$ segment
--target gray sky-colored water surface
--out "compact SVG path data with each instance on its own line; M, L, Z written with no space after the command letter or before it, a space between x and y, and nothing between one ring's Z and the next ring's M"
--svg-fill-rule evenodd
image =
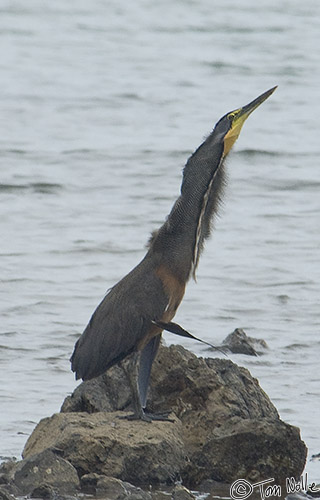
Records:
M297 1L261 0L137 1L129 2L96 0L73 2L25 1L2 1L0 8L0 130L1 177L0 182L0 300L1 314L0 347L1 457L19 456L25 441L39 419L58 411L65 396L77 386L68 362L74 343L107 290L142 259L150 232L162 223L178 194L184 162L222 115L247 103L271 86L280 85L275 94L249 118L228 161L229 180L224 202L213 235L200 262L197 284L191 282L176 318L186 329L206 340L217 344L236 327L243 327L249 335L267 340L269 351L258 359L234 354L232 360L248 368L274 402L284 420L299 427L309 450L308 469L310 481L320 481L320 463L310 458L320 452L319 420L320 412L319 362L320 228L319 117L320 85L319 27L320 5L319 0ZM166 341L181 343L198 354L206 356L211 354L199 344L167 334Z

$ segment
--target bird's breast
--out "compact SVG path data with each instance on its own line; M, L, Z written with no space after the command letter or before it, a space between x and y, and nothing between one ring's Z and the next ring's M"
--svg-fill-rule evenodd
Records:
M167 306L160 320L164 322L168 322L172 320L181 302L185 292L185 283L181 282L170 270L167 266L160 266L156 272L162 283L164 291L168 299Z
M159 267L156 271L157 276L161 280L164 292L168 299L167 307L166 308L161 319L161 321L167 322L172 320L183 298L186 286L186 285L173 274L168 267L163 265Z
M183 298L185 290L185 283L182 283L167 267L163 265L158 267L155 272L162 284L164 292L167 298L167 305L160 318L153 318L166 323L172 320ZM138 350L143 349L153 337L161 333L162 329L157 326L152 324L146 336L139 342Z

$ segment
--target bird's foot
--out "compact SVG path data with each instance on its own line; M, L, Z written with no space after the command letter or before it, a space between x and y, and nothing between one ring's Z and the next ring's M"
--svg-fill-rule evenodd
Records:
M169 418L169 416L171 412L170 411L158 413L153 413L146 411L142 410L137 413L135 413L123 416L119 416L118 418L123 419L130 420L128 421L141 420L146 422L159 421L174 422L174 420Z
M153 420L158 421L163 421L174 422L174 420L169 418L169 416L172 412L170 410L168 411L154 413L150 412L147 410L145 410L145 415Z
M119 419L127 420L132 421L139 420L147 422L152 422L152 419L143 412L141 413L137 413L139 414L134 413L127 415L122 416L118 416Z

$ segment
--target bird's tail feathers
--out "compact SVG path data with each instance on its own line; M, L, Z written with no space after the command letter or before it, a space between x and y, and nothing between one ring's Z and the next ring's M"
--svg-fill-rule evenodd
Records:
M226 352L222 349L207 342L193 335L176 323L170 322L166 323L161 321L154 320L151 322L162 329L180 336L193 339L203 343L218 351L227 356Z

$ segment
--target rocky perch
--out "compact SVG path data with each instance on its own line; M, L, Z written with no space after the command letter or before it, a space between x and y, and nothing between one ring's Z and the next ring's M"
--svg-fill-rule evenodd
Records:
M152 422L130 421L118 418L130 410L130 395L126 379L120 367L114 367L99 378L80 384L71 396L66 398L59 413L40 421L26 443L22 461L12 464L4 464L0 473L0 488L15 494L30 494L36 498L57 498L62 495L76 495L78 491L103 495L107 498L120 500L129 496L133 499L190 499L194 496L181 485L175 486L170 494L159 491L162 486L181 482L188 488L198 489L201 484L231 483L240 477L254 482L274 477L276 483L283 483L287 477L299 477L303 472L307 450L298 429L281 421L276 409L249 371L228 360L200 358L180 346L162 346L153 365L149 408L156 412L170 409L173 422Z

